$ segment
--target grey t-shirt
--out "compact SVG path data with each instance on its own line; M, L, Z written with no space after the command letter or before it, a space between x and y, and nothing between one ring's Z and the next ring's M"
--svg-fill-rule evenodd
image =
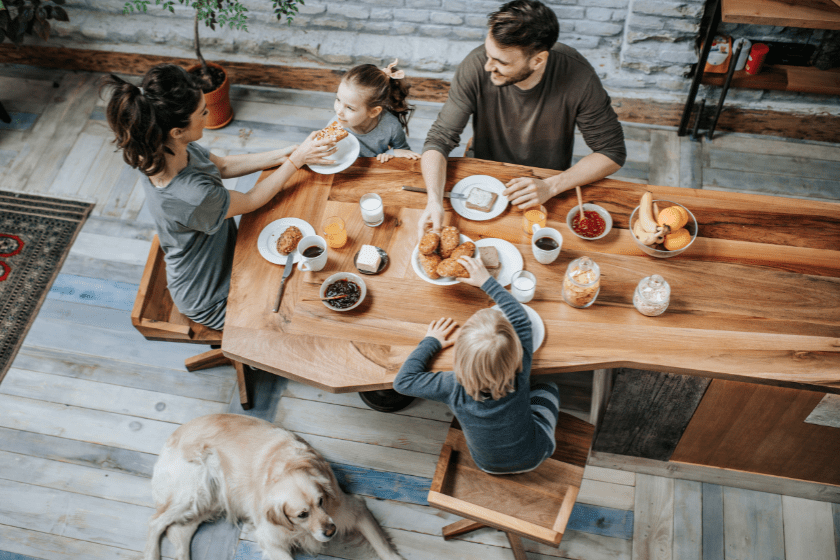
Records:
M493 85L484 66L486 55L484 45L474 49L459 65L452 82L447 100L427 136L423 150L435 150L447 156L459 142L466 123L472 116L474 135L474 157L482 159L564 171L572 165L575 125L579 128L587 145L594 152L603 154L619 165L623 165L626 158L623 130L611 105L610 99L591 65L574 48L558 43L550 50L544 74L539 84L526 92L513 85L501 87Z
M383 109L379 122L375 128L366 134L358 134L348 129L348 131L358 139L360 144L360 157L374 157L380 154L388 151L389 147L395 149L410 149L403 129L397 117L387 109Z
M230 203L230 195L223 185L219 171L209 158L209 151L192 142L187 148L189 163L166 187L156 188L148 178L143 181L148 207L154 219L164 257L169 291L180 312L189 317L202 314L228 297L229 286L237 231L234 218L225 219Z

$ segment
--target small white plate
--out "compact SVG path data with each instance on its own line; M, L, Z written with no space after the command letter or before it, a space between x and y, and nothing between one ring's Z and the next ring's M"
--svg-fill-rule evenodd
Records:
M494 238L484 238L475 242L477 247L483 247L492 246L496 248L499 256L500 268L496 275L497 281L504 287L508 286L511 281L511 276L516 272L522 270L524 265L523 258L516 246L506 240Z
M327 158L338 162L334 165L309 165L310 169L320 174L334 174L346 169L354 163L360 152L360 145L358 140L353 134L348 132L348 136L343 139L336 144L337 150L335 153Z
M260 233L258 239L258 249L261 255L268 261L275 264L285 265L289 255L283 255L277 251L277 241L286 229L291 226L296 226L300 230L304 237L317 234L314 229L309 223L301 219L292 217L288 217L276 220L267 225ZM293 254L293 263L296 263L302 258L295 247Z
M419 245L414 248L411 258L412 266L416 274L422 279L430 283L443 286L454 285L460 283L453 277L442 277L438 279L431 279L425 272L419 261ZM462 244L472 240L463 234L460 234L460 243Z
M526 304L521 304L525 310L531 323L532 331L533 352L536 352L543 343L545 336L545 326L539 314ZM499 305L495 305L492 309L500 309Z
M489 212L485 212L472 209L466 207L466 199L449 198L452 206L456 213L468 219L476 221L482 221L491 219L501 214L507 207L509 202L507 198L502 194L505 188L504 184L494 177L483 175L474 175L461 180L453 187L451 192L458 194L463 194L469 196L470 191L476 186L486 191L497 193L498 196L493 206Z

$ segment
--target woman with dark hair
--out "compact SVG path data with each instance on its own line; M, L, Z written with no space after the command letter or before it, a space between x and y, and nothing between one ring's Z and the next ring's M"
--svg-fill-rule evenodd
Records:
M111 74L104 79L103 86L113 88L107 107L107 119L125 161L145 175L146 203L154 219L165 261L169 292L180 312L196 322L218 330L223 328L237 230L233 217L258 209L280 192L293 173L305 164L329 165L335 162L325 158L336 150L328 141L315 141L313 132L301 145L255 154L216 156L195 142L202 137L207 114L203 93L190 74L178 66L163 64L150 69L139 88ZM242 176L278 165L278 169L246 193L230 191L223 186L222 179Z

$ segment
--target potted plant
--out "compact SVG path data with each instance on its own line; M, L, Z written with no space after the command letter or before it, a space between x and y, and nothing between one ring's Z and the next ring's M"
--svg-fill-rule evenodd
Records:
M188 68L188 72L195 74L199 79L209 111L207 128L214 129L227 125L233 118L233 113L229 99L230 84L224 68L217 64L206 62L200 51L199 21L215 31L216 25L247 31L247 9L240 0L176 0L181 4L190 6L195 10L194 25L194 47L199 64ZM304 4L304 0L270 0L278 21L284 17L290 25L298 10L297 5ZM151 0L127 0L123 12L130 13L136 10L146 12ZM155 4L174 13L175 0L155 0Z

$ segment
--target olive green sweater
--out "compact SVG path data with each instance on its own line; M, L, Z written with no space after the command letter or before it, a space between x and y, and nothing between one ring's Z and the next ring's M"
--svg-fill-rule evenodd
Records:
M594 152L603 154L619 165L625 164L626 152L622 128L612 107L610 99L591 65L575 50L558 42L550 51L544 74L539 84L525 92L514 85L500 87L493 85L483 67L486 60L485 48L481 46L473 50L460 64L454 76L447 101L430 130L424 145L424 151L435 150L446 156L459 144L461 133L472 115L474 135L473 146L475 158L559 170L568 170L572 162L575 124L579 128L587 145Z

